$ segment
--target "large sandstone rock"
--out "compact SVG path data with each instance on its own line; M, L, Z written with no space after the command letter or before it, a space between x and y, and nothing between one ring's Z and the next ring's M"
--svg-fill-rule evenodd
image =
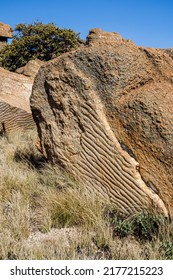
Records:
M125 213L133 213L147 207L156 207L166 214L173 215L173 85L173 59L161 50L150 49L138 47L131 41L125 40L117 33L108 33L98 29L94 29L89 34L86 45L74 51L64 54L41 68L36 77L31 98L31 105L34 118L36 122L43 151L51 162L59 165L72 173L90 190L95 190L103 197L110 200Z
M40 67L41 66L45 63L44 62L38 59L34 59L36 60L30 60L25 66L18 68L15 72L19 74L22 74L26 76L34 78L38 71Z
M0 68L0 101L3 101L15 107L18 107L28 112L31 112L30 107L29 99L31 94L34 78L23 76L25 75L20 75L16 73L11 72L2 68Z
M0 67L0 134L7 134L10 132L16 131L18 129L30 129L36 127L32 117L29 100L31 93L33 82L34 79L8 71Z
M11 38L13 37L13 34L11 26L7 24L5 24L1 22L0 23L0 37Z

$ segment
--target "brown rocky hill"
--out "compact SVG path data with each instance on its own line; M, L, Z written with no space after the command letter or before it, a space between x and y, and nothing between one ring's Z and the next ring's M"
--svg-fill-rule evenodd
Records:
M56 163L70 172L90 190L95 190L100 196L110 200L120 209L127 213L132 213L148 207L156 207L166 214L173 215L173 72L173 61L170 55L160 50L138 47L131 41L125 40L118 34L105 32L99 29L92 29L89 35L85 46L56 58L41 68L36 77L31 98L31 106L34 118L37 125L43 151L50 162Z

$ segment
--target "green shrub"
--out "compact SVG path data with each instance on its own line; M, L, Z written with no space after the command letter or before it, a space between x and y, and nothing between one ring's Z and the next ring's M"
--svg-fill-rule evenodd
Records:
M151 240L156 236L159 234L159 230L160 228L164 223L164 219L161 215L150 212L143 212L136 216L133 223L134 223L134 231L135 235L141 239L144 239Z
M170 241L167 240L163 241L163 242L161 246L161 249L163 253L165 259L168 260L172 260L173 258L173 241Z
M114 234L120 237L124 237L130 235L132 235L142 240L147 240L151 241L153 239L157 236L158 236L161 230L164 226L166 221L165 220L161 215L150 212L142 212L133 217L127 218L115 213L113 215L111 214L110 222L113 227L114 231Z
M61 29L57 27L52 23L44 24L40 22L35 23L26 25L27 24L18 24L14 31L14 37L11 44L6 46L1 50L0 57L1 65L9 70L14 71L18 68L25 65L28 61L36 58L45 61L49 60L80 45L82 41L77 33L76 33L70 29Z
M133 221L129 219L125 219L122 217L118 215L119 216L115 216L114 219L112 219L111 223L113 227L114 231L114 235L116 235L120 237L125 237L129 235L132 235L134 232L134 228Z

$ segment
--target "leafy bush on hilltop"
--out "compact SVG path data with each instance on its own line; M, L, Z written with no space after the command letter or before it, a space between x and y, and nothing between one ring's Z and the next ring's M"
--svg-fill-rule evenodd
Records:
M1 51L0 57L1 65L9 70L14 71L18 68L25 65L29 61L36 58L45 61L47 61L67 51L80 45L82 41L79 36L79 34L70 29L61 29L57 27L52 23L44 24L40 22L38 22L31 24L18 24L14 31L14 38L11 44L4 47Z

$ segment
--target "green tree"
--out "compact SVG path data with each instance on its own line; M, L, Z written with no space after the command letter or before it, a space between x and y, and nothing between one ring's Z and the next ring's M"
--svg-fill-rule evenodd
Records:
M40 22L35 23L26 25L27 24L18 24L15 28L14 33L14 37L10 45L5 46L1 51L0 55L1 65L9 70L14 71L18 68L25 65L29 60L37 58L44 61L47 61L63 53L68 51L73 48L75 48L80 45L82 41L79 36L79 34L70 29L61 29L56 26L52 23L44 24Z

